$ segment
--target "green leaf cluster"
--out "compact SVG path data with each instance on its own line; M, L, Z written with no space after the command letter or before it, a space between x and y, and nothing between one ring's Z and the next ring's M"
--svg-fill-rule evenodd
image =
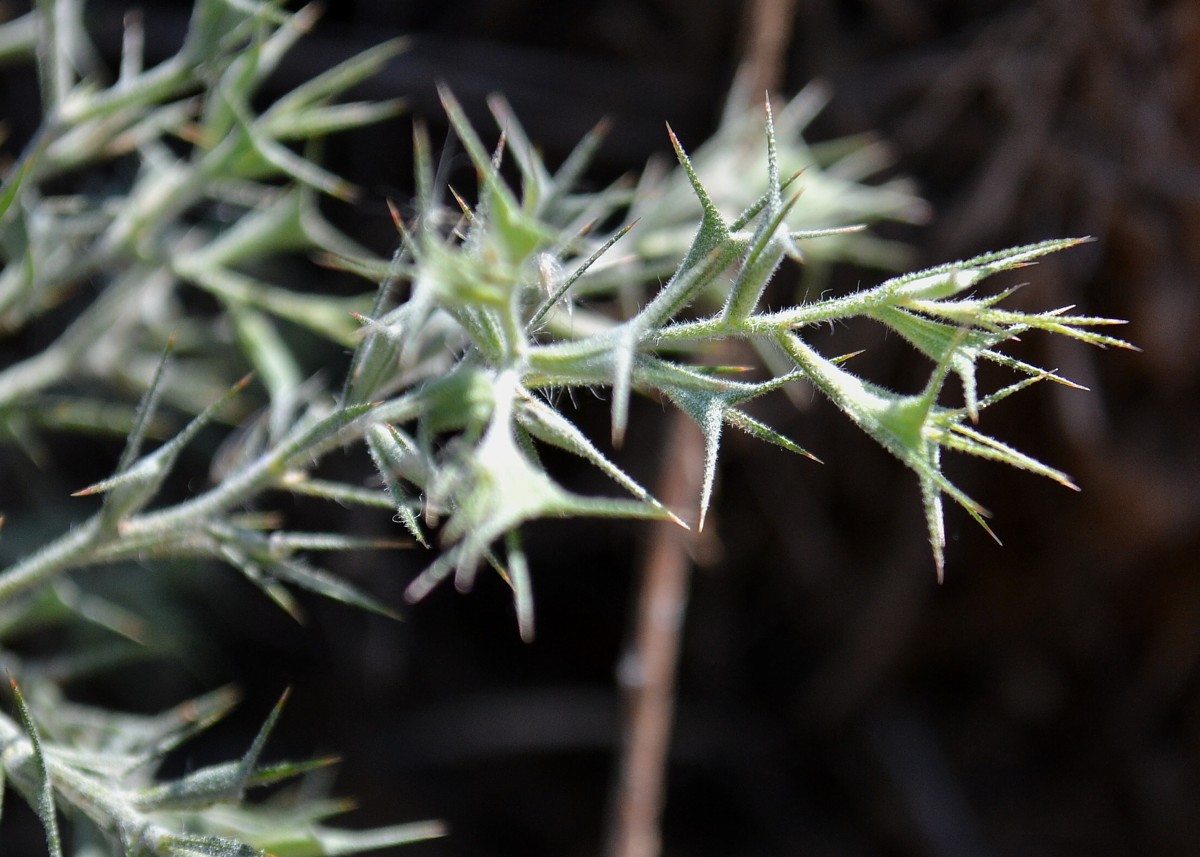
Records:
M282 698L241 760L200 767L176 779L155 781L149 776L165 754L221 718L237 699L230 690L221 690L154 716L123 715L68 703L52 696L28 702L16 679L9 681L19 721L0 718L0 738L5 760L0 776L29 801L44 824L49 854L92 853L114 842L124 855L243 857L266 854L311 857L360 853L444 835L440 824L419 823L355 832L328 827L323 821L350 808L343 802L305 800L284 791L265 803L245 804L246 792L296 778L333 762L329 760L261 764L260 756L284 706ZM68 851L58 825L58 807L64 803L72 809L72 849Z
M810 459L815 456L752 414L752 400L798 384L817 390L917 476L937 575L942 576L946 496L986 527L984 509L944 475L944 449L990 459L1073 486L1068 477L983 432L985 409L1037 381L1071 382L1005 353L1004 345L1036 329L1102 347L1128 345L1102 331L1119 322L1058 309L1027 313L1002 306L1011 291L983 292L984 280L1080 242L1044 241L888 279L874 287L769 310L763 296L779 269L796 261L895 263L899 250L860 231L879 219L920 220L925 208L903 181L865 183L883 163L879 145L862 139L810 147L802 133L821 100L813 89L774 112L733 108L694 160L670 131L676 168L596 189L583 178L605 132L601 125L552 170L502 98L489 101L499 142L487 144L449 89L440 91L446 116L472 167L474 194L450 186L420 124L414 134L416 192L411 204L393 209L398 249L380 259L324 220L320 201L353 199L355 189L318 162L321 137L389 119L400 104L346 103L343 96L402 48L386 44L316 76L260 109L264 84L315 17L260 0L198 0L181 51L157 66L144 68L137 18L129 18L120 72L109 82L93 64L78 0L43 0L29 16L0 27L0 57L36 56L44 111L42 127L4 176L0 198L0 337L38 326L57 331L45 349L0 368L0 436L39 463L53 459L49 430L115 433L126 441L110 476L75 492L100 503L94 512L0 571L0 656L12 676L12 716L0 714L0 777L38 811L51 853L196 854L345 854L437 834L423 825L349 834L322 825L341 804L244 800L247 789L308 772L309 763L265 765L259 760L278 708L242 759L164 781L154 776L161 756L228 707L227 694L207 697L152 719L84 709L63 702L63 680L7 651L8 640L33 623L71 621L97 625L129 645L148 645L141 616L87 592L86 569L120 564L202 559L228 564L297 619L300 589L392 617L396 609L315 564L312 553L398 545L341 533L288 530L271 505L278 495L316 498L392 517L405 541L428 549L428 562L407 590L414 602L449 577L464 591L489 566L511 586L520 634L533 637L535 610L521 528L532 520L595 516L692 520L701 528L714 491L722 436L728 426ZM613 452L632 434L630 401L635 392L674 406L697 423L706 440L700 508L670 511L619 465ZM916 392L893 391L857 375L845 355L825 355L813 344L812 329L855 319L882 326L929 359L929 380ZM315 257L369 284L336 297L271 277L273 261ZM549 447L575 455L611 478L616 496L583 495L558 481L541 460ZM611 438L590 439L567 404L583 390L611 401ZM224 441L207 483L181 472L185 453L207 435ZM366 480L319 471L322 460L353 446L374 469ZM345 377L310 365L314 343L350 353ZM980 360L1014 371L1017 381L992 392L979 389ZM756 371L721 364L736 341L764 358ZM951 373L961 381L962 402L949 403L943 387ZM95 669L105 659L94 652L75 661L75 670ZM13 526L27 525L30 509L9 510ZM59 833L60 810L72 819L73 838ZM189 311L199 295L216 309Z
M726 217L678 140L671 134L680 171L691 187L700 222L674 270L658 290L640 300L636 289L654 262L638 256L604 265L627 230L594 236L586 226L622 210L614 188L589 198L593 218L564 240L565 218L541 201L573 198L548 175L508 110L492 106L519 173L519 189L507 186L501 172L502 147L487 151L450 93L443 92L447 113L479 176L480 200L451 226L438 228L441 210L429 203L435 189L427 183L413 225L401 225L404 241L396 275L410 284L408 295L365 320L366 339L388 344L358 353L400 365L402 377L433 377L447 347L463 354L452 374L423 382L378 410L397 437L392 456L375 455L385 481L397 485L398 508L410 507L404 481L425 495L425 513L451 515L441 537L448 548L409 590L417 598L453 570L465 589L489 544L531 518L585 514L668 515L667 511L582 437L561 410L549 421L562 390L607 389L611 398L613 444L620 445L627 431L633 390L671 402L699 424L707 444L700 526L713 491L721 436L727 424L808 458L812 455L748 413L745 403L789 384L809 383L918 476L938 578L944 567L943 497L949 496L983 525L986 512L943 474L941 452L945 448L989 458L1072 485L1065 475L984 434L977 426L981 410L1037 380L1070 381L1003 353L1002 345L1033 329L1056 333L1096 346L1128 346L1101 331L1116 320L1071 314L1068 307L1033 314L1001 308L1011 290L982 296L973 291L986 278L1079 243L1078 239L1046 241L894 277L876 287L773 311L762 307L763 292L784 260L800 258L799 244L826 232L792 230L788 220L802 200L803 176L781 176L778 137L768 105L764 132L765 189L735 216ZM856 318L879 323L909 342L933 363L928 384L918 393L894 392L857 376L837 357L824 356L804 338L806 329ZM576 451L607 471L635 496L634 503L594 505L559 490L538 466L529 438ZM767 365L783 369L751 382L707 364L715 343L741 339L768 355ZM1024 380L987 395L979 394L975 368L982 359L1018 372ZM391 391L387 382L361 390L358 377L385 378L363 358L351 378L349 402ZM961 379L965 401L955 408L941 403L943 383L951 371ZM458 433L449 444L430 441L447 430ZM438 330L437 349L427 348L429 330ZM432 175L431 163L418 163L418 175ZM634 307L626 311L627 289L635 293Z

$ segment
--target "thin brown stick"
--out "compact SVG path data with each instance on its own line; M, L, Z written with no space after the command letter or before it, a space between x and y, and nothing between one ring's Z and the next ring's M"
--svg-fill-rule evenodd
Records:
M624 739L615 791L608 855L612 857L657 857L661 851L660 818L665 799L666 766L674 712L675 677L688 592L692 550L697 534L668 521L655 524L641 573L634 633L619 670L626 710ZM673 510L696 509L700 499L705 445L698 427L678 410L673 415L666 448L668 457L660 477L660 499Z
M790 43L795 16L796 0L755 0L747 10L741 75L748 85L748 91L755 100L760 99L764 92L775 92L784 84L786 54Z
M625 705L625 731L614 797L607 857L659 857L661 850L660 820L665 801L665 783L675 701L675 682L692 560L698 534L665 522L656 524L641 573L635 630L619 670ZM786 55L795 14L795 0L756 0L748 10L742 73L755 93L777 90L783 84ZM705 447L701 430L678 410L673 415L667 446L669 457L660 478L659 498L674 510L697 508L701 494Z

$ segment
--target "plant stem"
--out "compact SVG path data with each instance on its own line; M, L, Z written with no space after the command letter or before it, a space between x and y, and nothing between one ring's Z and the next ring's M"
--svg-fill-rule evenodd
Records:
M641 573L634 636L620 667L620 680L625 694L626 722L612 811L608 857L657 857L661 850L660 819L665 797L666 764L673 722L675 681L691 566L690 552L697 534L669 522L657 522ZM661 500L670 508L698 507L705 449L700 429L678 410L673 415L666 449L670 451L662 476Z
M0 574L0 605L17 595L41 584L58 574L84 562L94 548L102 541L105 534L98 515L93 517Z
M746 55L743 59L741 73L746 82L746 91L756 97L767 91L777 91L785 78L787 51L790 43L791 29L795 22L796 0L754 0L746 17Z
M676 677L691 565L691 553L699 534L660 521L656 525L639 584L639 604L633 641L622 662L620 677L625 690L627 718L612 812L608 857L657 857L662 851L660 821L665 799L666 766L674 715ZM747 14L748 41L743 66L752 80L753 92L779 88L795 9L794 0L757 0ZM699 428L679 411L674 411L667 446L671 456L662 474L660 497L669 509L696 508L703 492L705 442Z

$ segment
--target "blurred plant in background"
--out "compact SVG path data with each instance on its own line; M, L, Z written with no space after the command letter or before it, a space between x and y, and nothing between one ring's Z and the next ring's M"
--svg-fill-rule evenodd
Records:
M901 176L875 182L875 177L894 165L888 146L868 134L813 144L803 134L832 96L827 86L814 82L783 105L774 116L777 165L782 176L798 175L802 196L785 219L789 229L799 232L837 229L849 224L868 225L885 221L924 223L930 216L929 206L919 196L912 180ZM765 171L748 171L748 166L762 161L763 119L761 99L739 83L730 94L717 131L690 156L695 169L704 179L705 189L724 217L732 220L767 190ZM672 259L685 251L695 231L693 190L684 171L677 169L657 183L653 171L647 171L646 186L633 211L640 216L633 240L641 257ZM841 261L885 269L900 269L911 257L908 247L862 231L836 232L800 244L810 277L813 268Z
M1076 243L1050 240L890 279L876 287L769 311L762 294L786 258L893 264L898 248L859 233L859 223L924 217L924 206L903 180L864 184L882 165L876 145L856 139L809 148L801 135L822 97L813 89L773 113L735 109L693 162L671 134L679 167L668 176L585 191L580 181L603 136L595 132L552 171L502 99L490 102L502 142L487 146L448 89L441 92L446 114L479 179L474 203L446 185L422 126L416 126L416 199L394 217L400 245L391 260L379 259L323 219L319 198L352 199L357 191L317 162L321 137L390 118L400 105L337 101L401 49L387 44L313 77L263 108L255 97L280 60L313 23L314 12L247 0L199 0L178 54L144 69L139 21L127 18L121 68L108 86L88 42L78 0L50 0L0 30L0 57L36 54L44 113L42 127L7 171L0 194L0 329L10 341L36 328L39 346L0 368L0 431L36 461L53 461L45 430L103 432L126 437L112 475L76 492L103 501L94 513L0 571L0 654L12 679L12 715L0 715L0 775L37 810L52 853L342 854L438 834L435 824L348 834L319 823L339 806L303 798L245 802L245 790L302 774L322 763L259 764L277 709L241 760L156 781L158 760L230 707L224 691L151 718L64 703L62 684L88 667L86 651L66 673L16 653L9 642L35 627L87 621L143 644L131 608L88 594L85 568L124 563L214 560L231 565L284 609L299 614L291 589L304 589L389 616L394 609L308 561L311 553L393 545L342 533L286 530L275 495L314 497L392 515L414 542L439 548L407 591L414 601L451 575L463 590L489 565L511 586L521 634L532 638L535 612L520 527L535 519L592 516L680 519L626 473L570 417L570 391L607 390L614 446L626 440L633 391L670 402L699 425L706 440L698 527L711 500L722 432L729 425L795 453L812 456L747 411L749 401L796 383L815 387L917 475L936 569L942 574L943 497L948 496L982 524L985 511L942 473L943 448L989 458L1071 485L1067 477L978 429L981 410L1038 380L1068 381L1001 352L1003 343L1035 328L1103 346L1125 344L1092 328L1117 322L1058 310L1019 313L999 306L1009 292L978 294L978 282ZM872 383L849 371L849 355L825 356L803 337L808 328L866 318L900 335L933 363L925 388L907 395ZM626 497L584 496L557 482L538 455L548 445L578 456L611 477ZM310 288L306 275L278 283L279 260L308 257L368 279L371 289L334 295ZM367 481L317 470L325 457L354 443L364 445L377 477ZM765 355L768 371L721 365L713 344L745 340ZM206 476L179 467L187 445L216 433L222 442ZM1020 380L991 393L976 389L979 360L1014 369ZM941 389L951 372L962 381L963 402L948 406ZM9 526L29 526L35 510L15 508ZM71 818L71 837L59 835L59 810ZM166 411L188 422L172 435ZM351 351L344 379L333 369Z

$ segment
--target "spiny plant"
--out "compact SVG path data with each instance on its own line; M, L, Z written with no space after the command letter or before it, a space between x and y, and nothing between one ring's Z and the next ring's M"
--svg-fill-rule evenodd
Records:
M380 260L322 218L318 197L350 198L355 190L315 161L320 137L388 118L399 105L337 102L400 49L387 44L314 77L257 111L254 105L272 71L312 22L313 12L254 0L199 0L178 54L144 69L137 20L129 18L120 69L111 84L91 58L79 0L42 0L31 15L0 28L1 57L36 54L44 115L41 127L8 169L0 193L0 331L57 330L49 345L0 369L0 429L35 461L52 460L45 431L113 431L126 438L112 475L76 492L99 500L96 511L0 571L0 655L11 678L12 715L0 714L0 777L36 809L51 852L194 855L345 854L437 834L436 825L416 825L350 834L321 823L340 805L306 799L246 802L245 791L305 773L319 763L264 764L260 761L278 706L242 759L168 780L155 775L162 757L229 708L230 694L219 692L155 717L122 714L65 702L64 679L104 665L88 652L67 652L54 670L11 645L28 628L87 621L137 641L131 608L87 592L87 569L129 563L214 560L231 566L297 616L297 587L391 616L394 609L311 562L311 553L390 545L341 533L287 530L269 510L277 494L313 497L392 515L410 539L431 549L430 563L407 589L414 602L451 575L463 590L489 565L511 585L520 633L532 638L535 616L521 526L536 519L589 516L680 519L617 465L573 420L565 390L604 390L611 399L611 442L619 446L628 431L633 392L668 401L698 423L707 442L699 526L711 501L722 434L727 425L809 459L812 454L749 413L748 402L789 385L810 384L917 475L937 577L944 572L944 497L985 526L983 509L943 474L945 448L987 458L1073 485L1063 474L981 431L981 411L1035 382L1068 380L1005 354L1001 347L1026 331L1041 330L1100 346L1127 346L1099 329L1119 322L1058 309L1026 313L1001 306L1012 290L977 292L983 280L1079 242L1051 240L894 277L875 287L774 310L763 308L763 293L784 261L810 256L867 258L886 248L838 221L920 217L923 206L903 183L861 184L878 167L873 148L856 142L820 152L801 139L814 102L810 92L774 114L733 110L694 163L671 133L678 169L665 178L586 191L580 179L603 137L598 128L555 171L548 167L502 99L490 101L502 143L489 149L448 89L440 91L447 117L479 180L474 204L443 184L425 131L414 134L416 192L410 208L393 209L399 248ZM859 318L885 326L928 358L933 368L922 390L898 393L854 374L848 355L826 356L806 336L813 327ZM316 257L373 285L342 298L267 279L271 262L293 254ZM573 453L608 475L628 496L584 496L560 484L540 462L546 446ZM226 438L207 487L178 496L184 448L213 431ZM376 473L370 481L320 475L323 458L361 444ZM757 377L713 362L715 342L743 340L765 357ZM350 351L348 370L332 383L305 360L314 338ZM980 360L1012 369L1019 380L990 393L977 389ZM961 380L963 402L946 405L943 387L951 373ZM170 419L182 415L187 425L148 452ZM747 162L745 142L750 120L758 126L758 152ZM71 837L59 834L59 810L71 818ZM28 524L32 510L15 508L13 524ZM189 310L204 294L216 310Z

